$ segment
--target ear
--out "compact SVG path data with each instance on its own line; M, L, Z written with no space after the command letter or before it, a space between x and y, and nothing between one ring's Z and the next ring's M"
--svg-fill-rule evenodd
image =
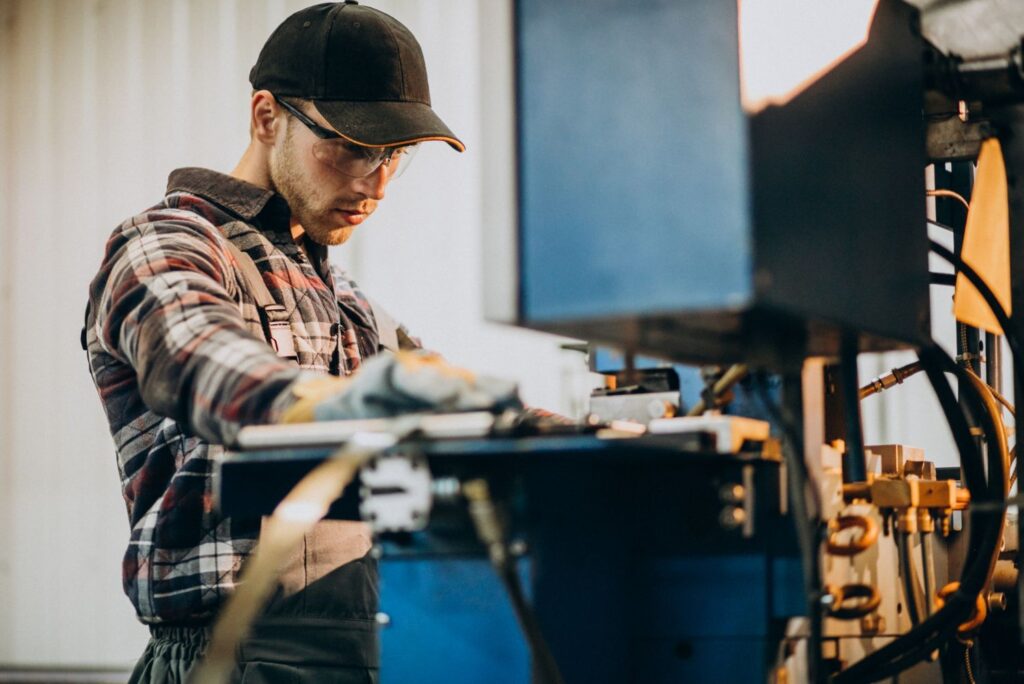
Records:
M283 112L270 92L266 90L260 90L253 93L250 105L250 124L253 139L267 145L274 145L279 127L283 124Z

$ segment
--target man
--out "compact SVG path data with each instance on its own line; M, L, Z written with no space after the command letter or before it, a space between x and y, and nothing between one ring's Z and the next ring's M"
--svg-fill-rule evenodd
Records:
M204 652L213 618L232 591L259 537L260 521L222 518L212 504L211 464L244 425L293 420L391 415L406 411L493 407L498 401L517 402L513 391L452 371L431 356L377 357L364 372L355 372L383 347L415 348L416 342L372 307L353 282L327 264L327 246L343 243L372 213L418 143L441 140L461 152L464 146L431 109L425 64L416 39L397 19L352 1L308 7L285 20L269 38L251 72L250 143L230 176L203 169L174 170L163 202L123 223L111 236L99 273L91 285L84 337L91 371L109 420L131 525L131 538L123 566L124 589L153 635L131 681L182 681ZM235 677L253 681L373 681L376 677L376 573L368 533L360 523L324 522L310 534L282 577L280 589L242 649Z

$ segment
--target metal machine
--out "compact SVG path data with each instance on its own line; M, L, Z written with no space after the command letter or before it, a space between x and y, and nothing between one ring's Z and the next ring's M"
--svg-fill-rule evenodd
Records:
M1012 431L1005 420L1024 392L1024 105L1024 5L998 0L878 0L864 41L785 100L754 109L745 104L740 62L743 5L719 0L520 0L481 6L482 19L509 26L483 66L516 93L514 111L484 108L484 135L508 145L516 165L486 164L488 228L488 310L490 318L585 339L592 367L609 378L592 399L590 420L572 426L528 414L421 416L405 422L370 421L243 429L235 450L219 465L219 506L230 515L268 515L308 473L362 434L400 434L366 459L329 515L368 521L375 529L382 582L381 677L384 682L838 682L1014 682L1024 680L1024 633ZM919 372L929 378L949 424L962 466L936 469L928 455L902 444L864 445L859 403ZM1007 182L1011 306L961 255L977 157L985 140L1000 140ZM957 355L952 359L931 339L929 289L953 286L959 277L974 286L1000 325L997 332L957 323ZM857 377L857 354L890 349L917 349L919 360L868 383ZM1014 356L1014 392L1001 388L1002 340ZM952 248L928 240L927 224L952 232ZM955 274L929 272L929 251L953 265ZM926 217L926 176L939 209Z
M565 681L691 681L713 670L726 682L767 678L788 617L800 612L799 563L781 499L779 456L763 443L747 442L739 453L719 454L711 434L649 435L616 431L534 426L472 414L445 417L440 430L428 424L421 437L380 455L363 468L359 482L336 504L334 515L370 521L378 535L382 594L382 679L396 681L528 681L531 662L513 615L540 631ZM234 515L268 514L305 473L360 427L343 423L318 425L315 433L302 427L243 433L241 453L221 465L220 507ZM516 610L502 584L513 571L532 608ZM503 555L497 574L487 561L490 544L496 544ZM477 520L479 508L490 509L491 520ZM480 526L494 525L490 540ZM479 490L484 482L487 494L482 504Z

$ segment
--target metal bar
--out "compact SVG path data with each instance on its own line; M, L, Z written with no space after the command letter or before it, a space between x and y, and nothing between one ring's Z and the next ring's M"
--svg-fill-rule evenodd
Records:
M1002 336L992 333L986 333L985 338L985 376L987 384L994 389L997 393L1002 394Z
M254 450L288 448L308 448L340 445L359 433L390 432L394 424L403 418L332 421L287 425L252 426L244 428L239 432L234 446L235 450ZM468 412L466 413L424 415L419 422L419 432L427 437L442 439L452 439L487 436L494 426L495 416L487 412Z

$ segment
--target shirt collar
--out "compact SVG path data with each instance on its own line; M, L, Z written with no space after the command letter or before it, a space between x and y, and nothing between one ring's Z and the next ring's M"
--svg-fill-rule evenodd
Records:
M195 167L187 167L171 171L168 181L167 193L180 192L197 195L230 211L246 222L255 224L266 233L274 233L282 243L291 243L290 210L285 199L273 191L212 170ZM304 240L310 260L325 281L329 277L328 248L314 242L306 236Z
M251 221L264 212L270 213L275 223L283 218L286 222L290 215L290 211L284 199L275 192L219 172L202 168L188 167L172 171L168 180L167 193L184 192L202 197L223 207L236 214L243 220Z

